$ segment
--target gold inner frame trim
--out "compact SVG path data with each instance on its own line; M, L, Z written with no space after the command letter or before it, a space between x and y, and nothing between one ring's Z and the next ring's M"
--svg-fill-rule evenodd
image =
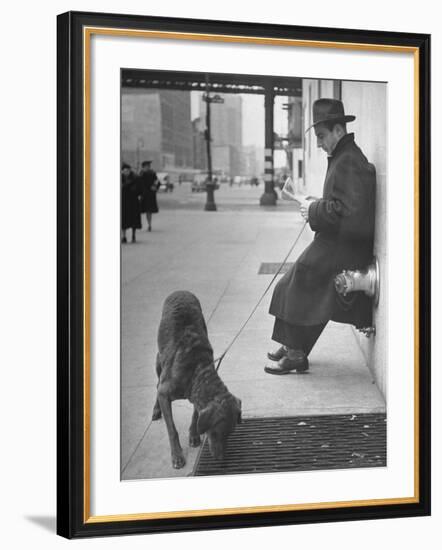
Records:
M343 508L359 506L373 506L390 504L395 503L410 504L416 502L414 498L395 499L394 502L384 499L332 502L314 503L281 505L245 507L215 509L163 512L100 516L92 516L85 522L90 524L93 523L142 520L157 519L164 519L188 517L197 517L219 515L242 514L265 512L278 512L310 510L336 508Z
M420 278L419 261L420 257L419 238L419 171L420 167L419 150L419 137L420 139L419 126L420 119L419 112L419 50L416 49L414 56L414 435L415 433L414 444L415 474L414 479L414 495L418 502L420 497L419 478L419 467L420 463L419 448L420 425L419 420L419 412L420 368L419 359L420 351L419 328L420 318L419 303L419 290Z
M83 276L84 290L84 401L83 408L84 430L84 523L94 523L160 519L185 518L222 515L311 510L365 506L381 506L399 504L411 504L419 502L419 295L419 142L419 49L415 47L344 42L316 41L262 37L249 37L230 35L126 29L118 29L103 27L84 27L83 31L84 133L84 187L83 191L84 231L84 272ZM91 492L90 475L90 451L91 447L90 414L90 304L90 118L90 89L91 79L90 46L91 38L93 34L113 36L217 42L241 43L278 46L313 48L327 48L376 52L413 53L414 70L414 255L414 392L414 493L412 497L280 505L225 508L96 516L91 516L90 505Z
M90 127L90 40L88 36L86 49L86 44L84 40L84 65L83 92L84 96L83 131L83 157L84 161L83 168L84 172L83 207L84 216L83 221L83 229L84 271L83 275L84 303L83 331L84 341L84 364L83 368L84 379L83 386L84 398L83 411L84 433L83 441L84 447L84 495L83 500L85 521L90 515L90 454L91 438L90 427L91 420L90 413L91 394L90 385L90 364L91 360L90 351L91 346L90 339L91 335L90 328L90 309L91 305L90 296L90 214Z

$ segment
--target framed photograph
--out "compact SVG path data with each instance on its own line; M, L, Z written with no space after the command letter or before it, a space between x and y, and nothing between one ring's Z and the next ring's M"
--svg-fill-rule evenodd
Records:
M58 534L67 538L428 515L430 506L430 35L91 13L70 12L58 16L58 473Z

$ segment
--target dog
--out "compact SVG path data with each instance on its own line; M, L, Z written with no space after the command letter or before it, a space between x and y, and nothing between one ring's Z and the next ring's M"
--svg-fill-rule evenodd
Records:
M186 463L173 419L171 402L178 399L188 399L194 407L189 433L189 446L198 447L201 442L201 434L207 433L211 455L217 460L223 460L227 439L241 420L241 400L230 393L216 372L214 365L213 350L208 338L207 329L199 300L189 291L176 291L167 297L163 305L162 315L158 331L158 350L156 362L156 370L158 377L157 396L152 415L152 420L158 420L163 415L167 429L170 443L172 466L177 469L182 468Z

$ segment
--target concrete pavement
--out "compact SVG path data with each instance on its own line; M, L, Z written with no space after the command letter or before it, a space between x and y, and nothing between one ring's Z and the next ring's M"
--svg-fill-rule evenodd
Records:
M201 302L216 357L222 353L248 316L273 275L257 275L262 262L280 262L285 256L302 226L301 218L293 204L281 200L276 207L261 208L258 203L262 188L222 186L216 193L218 212L203 212L205 194L191 193L189 184L184 183L171 194L158 194L160 213L153 218L153 232L138 231L137 243L122 246L122 421L121 476L123 480L189 475L199 450L189 448L187 439L192 407L189 402L179 401L173 404L174 416L187 463L181 471L171 468L168 438L163 420L151 423L151 413L156 393L155 357L156 353L156 333L164 300L171 291L182 289L193 291ZM270 338L274 319L268 314L271 289L241 335L225 358L220 369L220 376L232 392L242 399L243 417L385 412L385 402L372 379L350 327L333 323L328 325L310 356L310 372L302 375L271 376L265 373L266 351L274 346ZM311 239L311 233L307 228L289 260L293 262Z

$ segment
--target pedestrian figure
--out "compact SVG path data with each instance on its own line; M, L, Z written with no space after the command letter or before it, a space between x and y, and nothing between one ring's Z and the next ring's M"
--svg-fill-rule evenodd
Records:
M375 170L355 142L353 133L347 133L347 123L355 120L355 116L345 115L343 103L339 100L322 98L313 103L313 124L308 130L314 128L318 146L328 154L328 165L321 199L313 200L304 195L297 195L301 214L315 233L313 241L303 252L289 271L283 276L275 287L270 306L269 313L275 317L272 339L282 345L279 349L266 355L277 364L265 367L265 371L272 374L285 374L291 371L303 372L309 368L308 356L329 320L352 324L359 328L371 325L372 305L370 298L361 292L356 292L347 297L337 294L334 285L334 277L344 269L363 269L372 261L374 228L376 179Z
M138 180L141 191L141 210L146 213L147 225L147 231L151 231L152 227L152 214L159 212L156 195L160 185L160 183L155 172L151 167L152 160L142 161L140 176Z
M141 229L141 219L139 199L139 190L136 176L128 164L122 164L121 183L121 211L122 233L122 242L127 244L126 231L130 227L132 230L132 242L136 242L136 229Z

